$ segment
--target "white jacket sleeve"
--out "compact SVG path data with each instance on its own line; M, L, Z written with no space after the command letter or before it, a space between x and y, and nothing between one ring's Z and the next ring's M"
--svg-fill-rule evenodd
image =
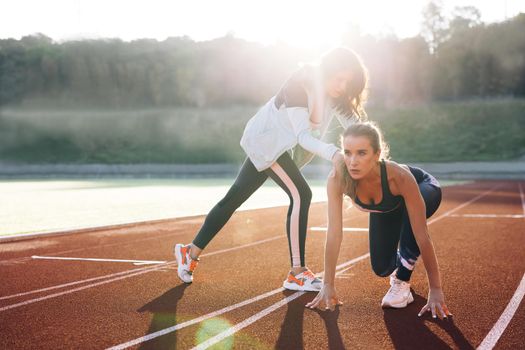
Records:
M311 134L311 130L308 109L304 107L291 107L286 110L294 132L297 137L298 143L306 150L320 156L330 162L334 154L340 150L334 145L323 142L316 138Z

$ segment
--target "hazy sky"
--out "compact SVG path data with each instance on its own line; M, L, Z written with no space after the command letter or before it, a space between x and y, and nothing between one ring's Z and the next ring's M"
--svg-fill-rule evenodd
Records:
M308 47L327 46L337 44L343 32L351 25L358 25L362 32L377 34L393 33L400 37L414 36L419 32L421 21L421 12L427 1L423 0L363 0L359 1L341 0L288 0L235 1L229 0L151 0L145 1L123 0L3 0L0 6L0 38L20 38L25 35L40 32L58 41L83 38L99 38L116 37L126 40L141 38L152 38L163 40L170 36L188 35L195 40L205 40L223 36L229 32L238 37L267 44L280 40L293 45ZM483 21L488 22L500 21L525 11L525 0L493 0L489 1L459 0L444 0L445 11L449 12L456 6L475 5L481 12Z

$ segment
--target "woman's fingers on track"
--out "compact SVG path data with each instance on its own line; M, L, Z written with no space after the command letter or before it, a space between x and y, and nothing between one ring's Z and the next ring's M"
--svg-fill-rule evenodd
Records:
M327 310L334 311L337 306L343 305L343 302L341 301L337 298L331 298L330 300L326 301L325 302L325 310Z
M326 304L325 310L327 310L334 311L337 304L337 299L335 298L330 298Z
M421 310L418 314L418 316L422 316L423 315L427 312L431 313L433 318L437 318L438 316L445 319L452 315L445 304L436 303L432 303L432 304L427 303Z
M444 309L441 304L438 303L437 306L438 311L439 309L439 316L446 319L447 317L446 313L445 313ZM443 305L444 307L444 304Z
M425 313L430 310L429 305L428 303L424 306L423 307L418 314L418 316L422 316Z
M319 304L321 299L318 294L311 302L310 302L306 304L306 307L311 308L316 308Z
M435 318L437 317L436 312L436 304L434 303L432 303L431 306L432 317Z
M451 312L449 311L448 307L444 304L443 303L443 308L447 316L453 316Z
M325 300L325 299L321 297L321 298L316 297L315 299L305 305L307 307L313 309L318 308L321 310L327 310L334 311L336 306L341 305L344 303L335 298L333 298L330 300Z

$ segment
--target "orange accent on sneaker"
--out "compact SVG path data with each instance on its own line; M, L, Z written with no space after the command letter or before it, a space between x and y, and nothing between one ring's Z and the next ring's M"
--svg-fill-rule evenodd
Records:
M301 286L305 285L304 284L304 281L300 280L296 278L291 274L289 274L288 277L288 282L292 282L296 283Z
M309 270L307 270L303 272L303 274L304 276L309 278L310 279L314 279L316 278L314 274Z
M187 250L188 250L187 246L184 246L181 248L182 262L183 265L186 264L186 258Z
M189 268L189 272L192 273L194 271L198 264L198 260L191 260Z

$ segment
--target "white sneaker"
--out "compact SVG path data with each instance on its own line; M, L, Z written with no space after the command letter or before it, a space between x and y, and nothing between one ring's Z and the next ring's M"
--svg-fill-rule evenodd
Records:
M195 260L191 258L190 254L190 245L176 244L174 248L174 253L177 263L177 270L178 276L183 282L188 283L192 283L193 279L193 273L200 259Z
M410 290L410 283L400 280L392 274L390 280L391 287L383 298L381 305L384 308L403 308L414 301L413 295Z
M289 273L287 279L283 282L283 286L285 289L299 291L314 291L312 292L320 291L322 286L322 281L318 278L308 269L296 275L293 275L292 272Z

